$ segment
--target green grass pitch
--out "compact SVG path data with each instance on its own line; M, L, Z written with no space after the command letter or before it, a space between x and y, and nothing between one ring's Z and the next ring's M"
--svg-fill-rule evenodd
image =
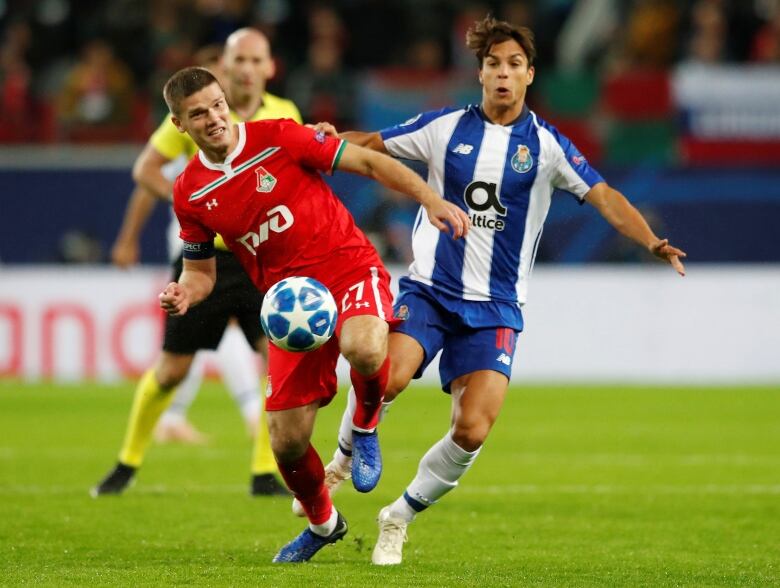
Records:
M105 585L336 586L764 586L780 584L780 389L767 387L670 388L546 386L514 387L481 457L457 489L411 524L402 567L376 568L369 563L376 532L374 518L381 507L396 497L414 474L420 455L446 431L450 399L433 389L414 385L399 399L380 430L386 470L376 491L362 496L349 487L336 495L336 503L351 524L347 539L321 551L310 564L279 566L269 563L277 549L304 528L303 520L292 517L289 499L249 498L247 491L250 448L236 409L218 383L209 383L191 411L193 421L212 436L207 447L153 446L135 485L123 497L92 500L87 491L113 465L125 424L134 384L61 386L0 381L0 584L67 586ZM340 393L333 405L321 411L314 442L326 462L331 455L344 395Z

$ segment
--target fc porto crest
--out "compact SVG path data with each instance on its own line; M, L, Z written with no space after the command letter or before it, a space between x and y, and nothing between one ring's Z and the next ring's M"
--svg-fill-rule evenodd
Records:
M527 173L531 168L533 164L533 160L529 148L525 145L518 145L516 153L513 156L511 160L511 167L518 173Z
M276 178L261 166L259 166L255 169L257 177L257 192L267 193L271 192L274 188L277 182Z
M407 320L409 316L409 310L407 305L401 305L395 313L394 318L403 321Z

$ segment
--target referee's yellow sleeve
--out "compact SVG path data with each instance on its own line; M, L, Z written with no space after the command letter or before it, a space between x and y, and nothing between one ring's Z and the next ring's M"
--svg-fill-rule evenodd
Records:
M170 160L173 160L184 154L189 160L197 151L197 146L186 133L180 133L169 117L167 117L154 132L148 141L161 155Z

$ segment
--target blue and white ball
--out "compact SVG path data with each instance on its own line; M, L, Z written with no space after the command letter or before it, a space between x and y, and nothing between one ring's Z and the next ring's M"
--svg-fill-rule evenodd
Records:
M307 277L290 277L280 281L270 288L264 298L261 311L261 325L269 340L278 347L287 351L298 352L310 351L318 348L330 339L336 328L338 314L336 302L327 287L315 279Z

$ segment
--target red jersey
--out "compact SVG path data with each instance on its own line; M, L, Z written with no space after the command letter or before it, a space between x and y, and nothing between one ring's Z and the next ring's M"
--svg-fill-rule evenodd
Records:
M325 136L288 119L241 123L237 124L238 144L222 164L211 163L201 151L190 162L174 184L174 209L181 225L180 238L187 243L206 243L219 233L259 289L265 291L282 278L298 275L313 277L333 290L349 275L357 262L381 267L382 263L375 249L355 223L351 215L320 175L320 171L331 172L336 166L345 144L342 140Z

